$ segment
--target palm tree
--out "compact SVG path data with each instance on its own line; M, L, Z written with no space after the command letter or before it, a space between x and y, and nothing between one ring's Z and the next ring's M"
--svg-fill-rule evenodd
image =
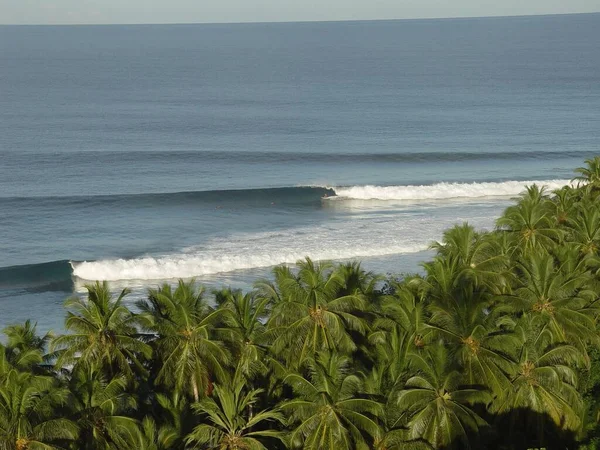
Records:
M576 168L575 172L581 174L573 179L577 181L580 186L585 186L591 194L592 192L600 190L600 156L597 156L591 159L585 160L587 167Z
M30 373L21 373L11 370L0 384L0 450L28 450L61 448L77 438L78 428L73 422L61 416L58 408L66 403L68 398L68 390L59 386L53 377L31 375Z
M217 448L223 450L267 449L263 443L265 438L282 438L282 433L269 429L269 425L276 423L284 424L284 418L281 413L276 410L264 410L254 413L252 408L257 402L262 389L245 390L243 380L239 377L234 377L238 380L235 384L220 386L215 383L213 395L203 399L193 405L194 411L202 417L202 423L194 428L193 432L187 436L186 441L191 448Z
M249 381L259 374L264 374L268 371L267 362L267 348L263 342L263 335L266 328L264 324L269 313L270 302L268 298L259 298L252 292L244 294L239 290L223 289L215 292L216 302L219 308L227 310L229 314L223 316L224 327L234 332L231 338L235 348L237 363L235 372L236 376L242 376Z
M561 226L567 223L576 213L575 208L580 199L579 191L569 186L564 186L564 187L555 191L553 200L554 208L554 214L556 217L556 225Z
M45 354L47 344L51 337L50 332L41 337L36 334L36 324L32 324L31 320L27 320L24 324L19 324L8 326L3 330L7 338L6 346L0 345L0 376L5 375L13 368L21 371L34 372L38 374L44 374L46 368L43 364L48 358Z
M517 204L506 209L502 217L497 220L498 227L513 238L513 250L528 252L538 248L549 249L560 239L562 231L554 227L552 216L552 208L544 189L534 185L527 188L526 192Z
M398 390L393 390L387 396L387 401L384 407L384 414L381 418L382 426L382 431L378 437L374 440L373 447L374 450L434 450L434 447L429 442L422 438L412 439L408 436L408 429L402 425L404 417L403 411L398 407L397 400L397 396Z
M281 354L285 349L287 364L298 365L306 358L321 350L329 349L348 353L355 350L356 346L349 332L353 331L364 335L366 331L365 322L353 313L365 308L365 295L357 292L337 298L337 293L342 289L344 281L339 272L334 271L330 263L315 263L308 258L296 264L299 268L297 276L288 270L276 270L276 287L264 282L258 285L259 295L268 295L274 306L267 325L269 335L273 340L272 348L276 354Z
M459 284L465 282L473 283L477 287L486 287L491 290L502 289L506 284L507 257L501 251L499 245L494 235L477 233L473 227L466 223L456 226L444 232L443 241L432 244L431 248L437 250L438 256L455 263L457 272L454 283Z
M382 408L381 404L362 395L363 379L352 371L352 362L349 357L331 352L318 352L315 359L307 358L305 364L309 374L307 378L293 372L285 377L284 382L293 388L296 398L285 402L280 407L289 414L290 424L296 425L289 438L290 448L301 448L309 450L328 449L369 449L369 443L381 436L381 430L376 418L382 415Z
M403 425L407 427L404 439L410 441L423 439L427 441L435 448L448 448L458 444L459 448L470 448L473 438L486 423L471 407L476 404L487 404L490 400L489 394L480 387L463 387L461 373L451 368L452 361L448 358L448 354L442 345L436 345L411 355L411 366L414 374L406 382L404 389L398 394L397 403L403 414Z
M429 342L432 335L433 329L426 324L427 319L424 304L413 291L404 284L395 283L394 294L383 298L377 311L378 315L374 320L372 326L373 331L369 336L369 341L371 345L370 354L375 358L372 375L383 378L382 394L388 394L389 390L400 383L407 370L408 362L408 356L412 351L422 348Z
M70 382L70 388L73 395L71 407L73 414L72 418L77 422L81 430L79 449L94 450L111 450L115 448L131 448L131 443L139 440L138 422L130 416L137 407L136 399L125 391L128 381L122 374L106 381L102 373L81 367L74 370Z
M503 316L497 313L496 303L500 300L492 293L508 290L508 285L497 289L488 287L489 282L493 277L488 278L485 284L478 284L474 278L466 277L459 258L446 256L442 253L431 262L423 265L427 272L425 278L414 278L410 283L417 287L425 299L427 307L426 327L428 331L428 340L441 339L450 350L451 356L465 370L465 384L484 384L490 388L495 395L500 395L508 382L507 374L512 366L510 354L514 347L514 339L510 333L510 329L503 326ZM502 276L500 282L504 284L511 276Z
M110 376L121 373L132 377L132 365L140 372L145 372L139 357L149 358L151 353L151 347L138 339L139 333L137 328L138 320L136 316L122 304L124 297L128 294L128 290L123 290L115 301L113 300L108 284L97 282L91 285L85 285L88 292L86 300L75 297L68 299L65 303L65 307L73 310L68 312L64 327L72 333L57 337L52 343L51 350L57 350L58 357L56 363L59 368L70 364L79 363L92 366L93 369L102 369Z
M410 288L415 290L422 299L425 305L434 304L438 304L443 305L455 302L455 297L462 294L465 290L469 291L473 291L474 287L472 283L457 283L461 270L458 261L447 259L442 256L436 256L433 260L422 264L425 274L424 276L420 275L410 278L407 283Z
M580 424L580 417L582 402L577 389L577 369L585 366L586 362L584 357L575 346L557 341L554 333L546 322L537 315L527 312L519 320L515 330L523 344L519 347L518 362L518 370L511 380L511 386L502 400L493 405L492 412L518 414L522 410L549 416L556 426L563 429L576 430Z
M158 426L153 418L145 416L140 425L140 431L137 436L137 440L133 441L130 448L134 448L137 450L166 450L178 448L176 446L179 436L178 431L168 425Z
M172 389L168 394L162 393L157 393L154 398L152 403L155 408L155 412L154 417L158 419L161 426L161 430L167 430L174 439L172 446L177 449L184 447L184 439L192 430L195 422L191 405L187 400L186 396Z
M142 312L145 328L157 335L153 343L156 350L155 362L157 366L156 375L156 382L170 388L175 388L178 392L190 394L196 401L209 390L213 379L224 380L226 376L225 366L230 362L229 352L215 336L216 330L215 326L227 312L226 309L214 309L203 299L203 288L196 288L194 281L186 282L180 280L174 291L167 283L158 289L149 291L148 299L137 303Z
M368 272L362 269L360 262L352 261L343 264L339 264L335 269L341 278L341 285L336 295L338 297L356 294L361 294L370 298L377 294L376 293L377 283L381 281L383 277L375 275L373 272Z
M513 307L518 310L540 316L544 322L548 324L559 342L569 342L574 339L583 343L588 342L598 343L599 339L595 332L597 318L600 312L597 300L598 296L594 291L588 288L589 276L581 267L574 268L570 266L570 271L555 267L553 257L546 253L537 253L529 256L516 264L520 274L520 285L508 299L512 302ZM585 346L582 343L579 347L583 350Z
M430 305L432 315L428 323L434 335L442 339L450 351L450 356L462 369L464 376L463 384L474 385L481 384L487 386L495 396L501 396L509 382L508 376L514 370L513 353L518 341L509 329L502 326L506 316L499 316L493 312L493 308L488 308L489 303L478 301L474 296L456 297L455 303L441 305Z
M595 204L585 203L578 208L578 215L569 222L570 235L570 240L576 244L581 254L588 256L594 256L600 254L600 208Z

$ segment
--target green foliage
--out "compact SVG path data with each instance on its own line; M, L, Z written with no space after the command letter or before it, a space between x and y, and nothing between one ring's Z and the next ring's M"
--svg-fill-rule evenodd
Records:
M51 377L33 375L29 373L11 370L0 385L0 450L15 450L53 448L61 443L67 443L75 439L78 433L77 425L71 420L56 413L58 408L64 405L68 398L69 392L65 387L61 387L57 381Z
M575 172L580 175L573 179L578 182L579 186L583 186L587 194L594 196L600 189L600 156L597 156L592 159L585 160L587 166L575 169Z
M67 313L65 328L72 333L57 337L53 342L51 348L55 350L58 357L57 365L62 366L79 362L88 365L93 369L99 369L110 375L120 372L132 376L132 366L141 369L140 357L149 357L151 350L149 346L137 338L137 317L122 304L124 297L128 294L128 290L123 290L117 299L113 300L108 284L96 282L92 285L85 285L88 292L87 300L76 297L68 299L65 303L65 307L72 310Z
M435 448L445 448L456 445L462 448L471 448L469 436L477 436L479 429L488 424L470 407L478 403L485 405L491 403L491 398L485 388L480 386L465 385L460 372L452 367L454 363L443 346L437 345L411 355L410 365L414 374L407 380L403 389L399 392L397 400L398 406L402 412L402 420L406 430L407 440L424 439Z
M600 448L600 338L597 330L600 307L600 156L578 170L577 187L565 187L553 193L533 185L497 220L497 230L480 233L466 223L446 230L441 241L431 244L437 255L423 266L423 274L381 277L363 270L357 262L338 265L305 259L292 266L275 267L272 279L258 281L250 293L221 288L209 296L193 281L180 281L175 287L165 284L150 291L134 312L125 306L126 290L115 298L106 282L87 285L87 297L67 299L66 334L38 336L32 322L7 327L0 349L0 450L69 449L110 450L241 449L461 449Z
M272 349L275 354L283 358L287 364L296 366L322 350L338 350L346 354L356 350L356 344L350 332L365 333L366 327L364 320L355 313L366 309L366 297L360 289L348 289L349 281L356 282L355 278L348 279L343 276L351 273L344 265L334 270L330 263L315 263L308 258L304 261L299 261L297 275L284 266L275 270L276 285L262 281L258 286L261 297L273 302L272 312L267 324L269 336L272 340Z
M281 408L289 414L290 421L295 427L289 438L290 448L321 449L368 449L368 440L378 438L381 430L375 418L383 414L381 404L362 395L363 380L360 374L351 373L351 358L337 353L327 352L318 353L312 358L305 360L307 378L294 372L286 376L284 382L292 387L296 398L282 403Z
M203 289L197 289L193 282L180 282L174 291L167 283L158 289L149 291L148 300L138 303L146 329L156 334L157 338L153 342L157 356L154 360L156 371L156 382L172 389L192 395L196 401L209 390L213 379L225 380L227 376L224 365L229 362L229 352L215 337L215 326L220 318L229 312L225 309L215 309L209 306L203 296Z
M282 438L284 433L264 427L267 422L286 424L283 415L276 410L270 410L254 411L261 389L246 390L241 380L232 385L223 387L215 385L213 395L203 399L193 405L194 411L201 417L201 421L188 436L186 440L192 448L202 448L206 446L225 450L266 449L262 441L266 438Z

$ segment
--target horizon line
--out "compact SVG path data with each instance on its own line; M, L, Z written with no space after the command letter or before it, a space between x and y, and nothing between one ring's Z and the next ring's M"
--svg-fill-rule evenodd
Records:
M579 15L591 15L600 14L600 11L592 11L588 12L547 13L533 14L496 15L478 16L422 17L400 18L382 18L360 19L302 20L247 21L217 22L143 22L136 23L132 22L98 23L4 23L0 23L0 26L14 27L55 26L71 26L75 27L82 26L154 26L167 25L174 26L197 25L236 25L269 24L296 24L319 23L369 22L413 21L434 20L450 20L473 19L489 19L514 18L564 16Z

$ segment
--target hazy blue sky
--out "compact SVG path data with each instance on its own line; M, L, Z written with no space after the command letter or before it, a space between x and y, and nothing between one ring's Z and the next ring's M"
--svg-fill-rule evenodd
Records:
M330 20L481 16L571 13L600 11L600 0L0 0L0 24L115 23L182 23Z

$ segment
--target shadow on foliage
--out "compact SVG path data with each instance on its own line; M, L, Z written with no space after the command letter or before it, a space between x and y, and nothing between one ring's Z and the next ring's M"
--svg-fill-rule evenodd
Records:
M504 414L494 415L484 415L490 426L486 427L477 439L478 445L473 448L485 448L491 450L517 450L540 449L553 450L578 449L580 444L574 431L564 429L556 425L549 415L541 414L525 408L518 408ZM460 448L460 446L454 446L450 448Z

